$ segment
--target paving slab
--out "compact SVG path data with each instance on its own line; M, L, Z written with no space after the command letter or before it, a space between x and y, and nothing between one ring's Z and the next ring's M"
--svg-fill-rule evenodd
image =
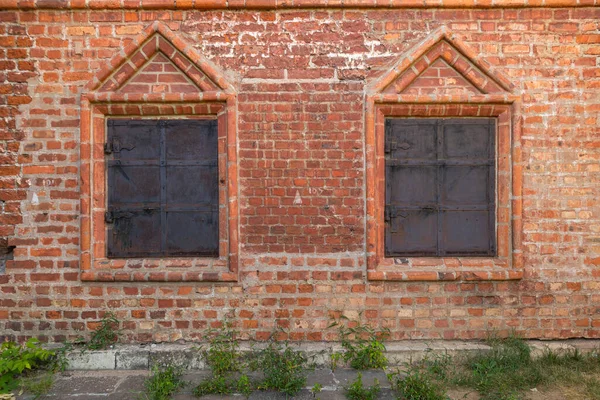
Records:
M55 375L55 382L52 388L46 395L39 397L40 400L132 400L143 399L144 381L151 373L147 370L120 371L114 370L98 370L96 371L69 371ZM282 393L274 391L255 391L250 395L249 400L285 400L289 399L304 400L340 400L345 399L345 389L358 375L359 371L347 369L338 369L334 371L327 369L309 370L305 387L294 396L287 396ZM211 377L211 373L207 371L188 371L183 376L186 386L173 396L173 400L188 400L197 399L192 393L193 388L202 380ZM393 400L394 396L389 388L389 384L383 371L366 370L361 372L364 386L371 386L377 378L382 389L378 400ZM204 396L202 400L246 400L240 393L225 396L211 395ZM17 400L33 400L34 396L27 394L18 395ZM322 389L319 393L313 393L311 389L317 383L321 385ZM263 373L255 372L251 374L251 379L259 379ZM236 379L237 374L231 378Z
M106 397L94 396L90 396L90 400L101 400L105 399L110 400L145 400L145 397L140 397L142 392L135 392L127 393L124 392L120 393L116 393L110 394ZM74 397L69 400L77 400L81 399L81 397Z
M175 400L198 400L198 398L193 395L189 393L177 393L170 399ZM216 396L214 397L220 399L218 400L223 400L231 397L227 396L219 397L221 396ZM239 398L235 400L239 400L242 398Z
M58 379L53 386L49 393L51 395L94 394L100 394L105 395L113 392L123 378L111 376L95 376L93 377L72 377L64 379Z
M339 389L347 387L355 380L356 380L359 373L362 375L362 381L364 386L371 386L375 384L375 379L378 380L380 387L385 388L389 388L390 384L384 371L376 370L369 370L361 371L346 369L336 369L333 373L335 381Z
M93 399L130 400L137 399L139 394L143 389L143 383L145 378L149 375L149 371L145 370L141 371L102 371L72 371L56 374L53 386L46 395L39 397L39 399L71 399L84 400ZM19 400L29 400L35 398L25 394L16 398Z
M336 385L334 373L330 370L315 370L308 373L307 380L306 384L308 388L312 387L316 384L320 385L324 388L334 388Z
M197 347L192 345L162 344L153 344L149 346L148 360L149 366L170 364L175 365L180 365L189 370L199 370L206 369L206 365Z
M186 382L190 382L193 386L195 386L200 382L206 379L208 379L212 377L212 372L208 371L195 371L191 372L185 372L182 379Z
M150 374L149 370L153 364L171 362L181 365L186 369L183 379L189 384L172 398L176 400L186 400L197 399L192 394L192 390L199 382L212 376L198 356L198 351L192 345L126 345L99 352L77 352L75 357L70 358L71 366L80 366L84 371L69 371L55 375L55 384L48 394L38 398L42 400L138 400L144 389L144 381ZM359 371L351 369L341 368L331 371L327 365L308 371L306 385L294 398L300 400L345 400L345 390L358 375ZM489 347L479 342L446 342L440 341L426 342L387 343L388 357L395 354L413 361L426 356L443 353L451 355L473 352L489 351ZM576 348L583 352L596 351L600 346L600 340L567 340L563 341L528 341L536 355L542 354L547 347L557 351L569 351ZM393 400L395 397L384 371L367 370L361 372L364 386L372 386L377 378L382 389L377 400ZM291 397L278 392L266 391L253 392L249 400L284 400ZM305 345L299 347L308 352L323 354L323 360L327 359L327 344ZM244 396L236 394L227 396L204 396L203 400L245 400ZM17 400L32 400L36 397L27 393L16 396ZM262 377L262 373L258 371L249 374L251 380L256 381ZM319 393L312 393L311 389L317 383L323 388ZM397 365L406 365L406 361L400 362L396 360ZM393 371L395 367L393 362L389 369ZM235 373L231 379L235 379L240 375Z
M303 389L293 396L289 396L284 393L273 391L255 391L249 396L248 400L286 400L291 398L299 400L314 400L315 398L313 394L308 389Z
M206 400L246 400L244 399L246 398L241 395L206 395L201 397L201 399ZM200 398L187 394L177 394L179 395L173 397L173 400L189 400L193 399L196 400Z
M144 382L148 375L134 375L132 376L127 376L122 379L116 386L114 391L117 393L131 393L132 391L136 392L140 392L144 390Z
M377 397L378 400L397 400L398 398L397 394L392 390L388 388L382 388L378 396Z
M321 391L314 396L314 400L347 400L343 391Z

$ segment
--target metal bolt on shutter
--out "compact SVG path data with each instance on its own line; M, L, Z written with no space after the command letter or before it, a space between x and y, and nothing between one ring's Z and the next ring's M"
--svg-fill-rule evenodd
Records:
M385 133L386 196L385 215L385 248L387 256L490 256L495 254L495 120L490 118L474 118L470 119L387 119Z
M108 226L107 257L218 256L218 209L217 122L213 120L124 120L114 119L108 121L108 132L105 150L107 157L107 187L108 199L106 221Z

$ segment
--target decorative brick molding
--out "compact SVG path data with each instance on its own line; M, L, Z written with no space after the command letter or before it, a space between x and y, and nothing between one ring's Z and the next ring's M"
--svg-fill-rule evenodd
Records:
M82 95L81 114L81 280L88 281L236 281L238 276L238 228L236 128L237 99L235 90L222 73L162 23L156 22L146 28L128 47L111 59L106 68L100 71L86 87L89 92ZM158 117L165 118L216 118L218 122L219 214L219 258L107 259L105 245L106 226L104 220L106 204L106 170L103 146L105 141L107 117Z
M335 8L388 8L392 9L405 8L429 8L433 7L444 8L492 8L575 7L588 7L599 6L597 0L485 0L183 0L41 0L0 0L0 9L97 9L118 9L141 10L164 9L182 10L195 9L201 10L222 9L265 9L318 8L322 7Z
M445 27L441 27L403 56L393 68L368 87L366 121L367 206L367 276L369 280L431 281L478 280L513 280L522 278L521 227L521 197L522 179L520 145L519 99L508 91L513 87L508 80L501 75L492 73L489 66L477 59L476 55L458 38ZM497 117L497 128L496 227L497 257L410 257L386 258L384 250L385 167L384 148L384 123L386 117ZM456 77L460 80L452 79L454 85L449 91L445 89L447 83L445 75ZM410 90L418 83L418 90Z
M183 39L177 35L162 22L156 21L148 26L123 49L111 59L105 67L99 71L84 88L91 91L108 91L117 89L159 51L169 58L194 82L205 91L223 92L223 94L235 94L235 90L222 73ZM213 81L207 83L206 77Z
M421 42L405 53L392 69L368 87L372 93L395 94L400 94L426 70L439 59L444 61L483 94L510 95L513 86L508 79L500 74L494 74L490 71L490 67L485 61L477 59L477 54L464 43L446 27L442 25ZM432 102L441 103L441 101L431 98Z

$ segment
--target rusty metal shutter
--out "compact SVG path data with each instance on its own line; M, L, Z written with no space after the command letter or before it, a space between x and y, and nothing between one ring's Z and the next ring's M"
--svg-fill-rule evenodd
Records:
M385 221L385 250L387 256L495 256L495 120L490 118L474 118L470 119L387 119L385 133L386 196Z
M216 120L124 120L114 119L108 121L108 131L105 152L107 156L107 205L106 220L108 228L107 243L107 256L114 257L218 256L218 209L217 124Z

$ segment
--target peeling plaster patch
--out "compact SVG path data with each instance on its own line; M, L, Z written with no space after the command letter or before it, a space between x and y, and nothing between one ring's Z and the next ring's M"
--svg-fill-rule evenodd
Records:
M31 202L33 205L39 205L39 199L36 193L33 193L33 194Z

